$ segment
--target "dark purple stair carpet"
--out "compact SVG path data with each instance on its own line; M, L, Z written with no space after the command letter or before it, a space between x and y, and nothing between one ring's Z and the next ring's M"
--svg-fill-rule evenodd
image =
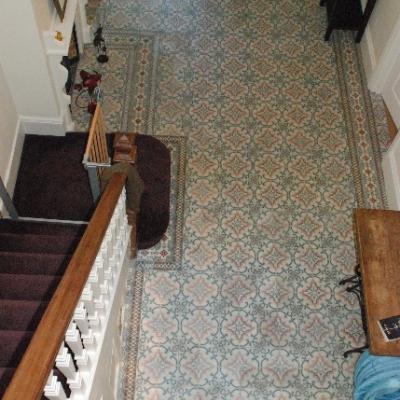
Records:
M33 135L26 135L13 199L16 207L21 216L52 219L87 220L94 210L87 173L82 164L82 160L86 142L86 135L72 134L64 137Z
M54 235L82 235L85 229L86 229L86 225L82 224L65 224L46 222L41 222L25 220L21 224L21 220L3 219L2 218L0 226L0 233L14 233L31 234Z
M0 299L21 300L32 300L49 301L51 297L58 285L61 279L61 276L46 275L35 275L31 274L27 275L23 274L0 274Z
M0 398L1 398L36 329L45 310L64 273L73 252L78 244L86 226L17 221L12 221L1 218L0 223Z
M12 252L0 252L0 273L15 274L39 274L58 275L62 275L70 260L71 255L57 254L42 254L34 253Z
M14 193L14 203L20 215L40 218L88 221L94 210L87 174L82 165L82 160L88 134L71 132L64 137L26 135L17 181ZM145 249L151 247L160 241L167 229L169 222L170 183L170 153L166 146L156 138L146 135L138 135L136 141L138 149L138 167L139 173L145 184L145 191L142 196L141 211L138 217L138 249ZM113 135L109 134L107 138L111 155Z
M63 235L54 236L50 235L28 234L0 233L0 251L14 251L18 252L23 251L31 253L60 254L72 253L74 249L79 241L79 237Z

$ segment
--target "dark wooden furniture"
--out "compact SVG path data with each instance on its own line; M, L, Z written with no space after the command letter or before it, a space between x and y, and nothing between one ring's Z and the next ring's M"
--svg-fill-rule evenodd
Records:
M328 25L325 36L325 40L328 41L333 30L336 29L353 30L357 32L355 40L357 44L360 42L376 2L376 0L368 0L364 12L362 8L361 0L320 0L320 5L322 6L326 4L327 10Z
M400 356L400 341L386 342L378 324L379 320L393 316L400 315L400 211L358 209L355 213L355 223L361 275L363 299L365 310L369 348L370 352L377 355Z

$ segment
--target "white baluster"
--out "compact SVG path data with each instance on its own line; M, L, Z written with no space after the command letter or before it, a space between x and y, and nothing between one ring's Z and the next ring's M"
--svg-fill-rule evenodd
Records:
M93 292L93 297L96 298L100 295L100 286L101 282L99 282L99 278L96 272L94 272L88 278L88 280L86 284L86 287Z
M73 363L72 357L67 348L62 344L56 358L56 366L63 374L67 379L75 380L77 372Z
M101 292L103 296L103 301L109 300L108 299L110 292L109 282L112 278L112 272L111 270L107 272L108 278L108 279L104 281L104 282L101 286Z
M107 307L106 307L108 303L105 298L104 295L100 295L95 301L94 303L96 311L99 315L99 317L104 316L105 316L107 309Z
M56 366L62 373L67 379L67 383L69 384L71 391L80 391L83 387L83 383L82 378L79 372L75 368L72 357L66 346L62 345L56 358Z
M88 317L85 305L83 301L80 301L77 305L74 312L73 319L79 329L82 335L83 334L87 334L89 330L89 324Z
M87 371L90 369L91 365L89 355L86 349L83 349L82 354L79 356L75 356L75 359L80 371Z
M90 286L86 285L81 295L81 300L84 304L85 312L85 314L91 315L95 312L94 307L94 302L93 293L91 289L90 290Z
M95 266L99 282L102 282L104 278L104 262L101 251L99 253L96 258L95 262Z
M63 388L60 381L58 381L58 378L54 375L53 371L51 371L48 378L46 385L44 388L44 395L49 399L61 400L65 400L68 398L67 397Z
M74 356L78 356L82 355L83 349L84 351L81 339L79 329L78 331L77 326L75 323L71 322L66 332L65 339L66 342L71 349L74 354Z
M91 351L96 349L97 345L96 339L94 333L92 329L88 329L90 330L86 333L88 334L83 334L81 335L85 348Z
M100 330L101 326L101 321L99 317L99 315L97 311L96 311L92 314L94 315L89 315L88 317L90 328L92 328L95 332Z

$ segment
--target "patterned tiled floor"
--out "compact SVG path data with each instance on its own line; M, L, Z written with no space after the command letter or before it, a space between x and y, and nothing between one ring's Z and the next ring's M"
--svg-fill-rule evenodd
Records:
M126 111L129 119L110 118L110 123L123 124L156 136L187 137L182 256L170 270L159 271L148 263L137 268L131 290L132 306L126 346L127 358L124 373L124 398L140 400L182 399L283 400L347 400L351 398L353 369L357 356L342 358L342 351L364 343L358 308L354 298L336 284L342 277L351 273L355 262L352 210L356 206L381 207L385 205L379 157L387 141L381 112L374 114L361 70L360 56L348 34L337 33L332 43L322 42L326 11L314 0L106 0L98 14L115 47L115 37L147 37L152 43L151 61L145 69L146 78L142 104ZM121 85L134 97L139 95L140 64L136 58ZM146 116L143 121L133 115L137 111Z

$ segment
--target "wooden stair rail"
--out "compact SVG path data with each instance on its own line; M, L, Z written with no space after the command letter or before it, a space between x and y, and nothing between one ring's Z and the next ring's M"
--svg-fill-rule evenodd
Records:
M111 165L111 161L108 152L106 136L106 130L102 110L100 105L98 102L91 123L86 147L82 163L88 172L90 185L93 198L95 203L100 195L100 187L101 175L105 167L109 167Z
M84 164L102 164L109 165L110 161L110 157L109 157L106 139L106 130L102 110L100 104L97 104L93 118L91 122L88 139L85 151L83 160Z
M3 400L37 400L41 398L50 372L53 368L56 356L64 339L65 333L73 316L74 310L78 302L95 260L120 195L125 185L126 175L122 173L116 173L111 179L103 194L86 230L71 260L63 277L50 302L18 367L4 395Z

